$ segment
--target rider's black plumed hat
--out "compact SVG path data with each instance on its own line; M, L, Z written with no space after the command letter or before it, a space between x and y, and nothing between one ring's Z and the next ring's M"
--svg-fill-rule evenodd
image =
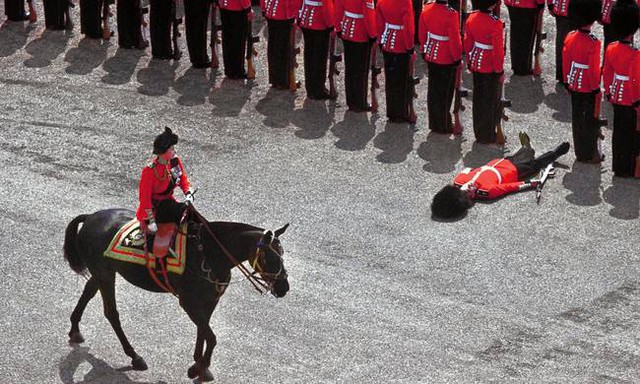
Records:
M170 147L178 143L178 136L172 132L171 128L165 127L165 131L161 134L156 137L153 144L153 154L162 154L166 152Z
M602 8L602 0L571 0L569 4L569 17L575 21L579 26L583 26L591 24L600 19Z
M493 5L497 3L497 0L472 0L473 9L477 10L481 10L486 9Z
M636 0L617 0L611 11L611 25L614 35L619 38L623 38L635 34L639 27L640 21L640 10Z

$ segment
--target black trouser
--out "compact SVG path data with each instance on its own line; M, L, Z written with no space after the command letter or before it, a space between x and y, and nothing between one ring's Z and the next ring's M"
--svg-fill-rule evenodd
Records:
M109 5L114 3L114 0L80 0L80 5L81 33L90 38L102 38L102 22L104 14L104 11Z
M516 168L518 173L518 180L525 180L537 173L548 165L552 163L564 154L559 147L552 151L547 152L538 157L535 157L535 152L533 148L529 147L521 147L514 155L506 157L506 159L512 162Z
M118 42L120 48L145 48L141 28L141 24L142 12L140 4L140 0L117 0L117 20Z
M154 201L153 203L154 211L154 216L157 224L166 223L174 223L179 224L180 221L184 212L187 208L186 204L178 202L172 198L169 198L158 202Z
M594 113L596 97L601 97L600 93L591 93L571 92L572 112L572 130L576 160L582 162L589 162L598 158L597 142L599 133L599 128L597 124L597 120Z
M511 64L514 75L530 75L532 72L532 65L533 53L536 31L538 12L538 8L520 8L508 6L508 10L510 19L510 43L509 47L511 54Z
M327 95L327 90L325 85L327 77L327 66L329 51L329 46L331 29L319 30L314 30L302 28L304 40L304 59L305 81L305 88L308 96L315 98L320 98Z
M423 0L413 0L414 22L415 29L413 30L415 31L414 36L414 45L419 43L419 22L421 13L423 6Z
M630 106L625 106L613 104L614 114L612 141L612 167L615 175L621 177L633 177L635 172L635 161L640 149L640 134L636 131L637 123L637 114L636 109Z
M389 119L393 121L408 121L409 117L409 110L413 95L411 84L412 77L409 71L411 57L411 53L395 53L383 52L384 60L385 85L386 107L386 114Z
M501 73L492 73L488 74L473 72L473 126L476 142L487 144L496 142L496 128L500 113L500 100L499 85Z
M450 111L455 93L455 89L456 77L458 65L454 64L442 65L428 62L428 88L427 101L429 125L429 129L435 132L442 133L451 133L453 126L452 117Z
M268 27L268 36L267 53L268 65L269 83L277 89L286 89L290 88L290 72L293 66L293 60L292 53L293 49L291 36L293 24L293 19L289 20L279 20L267 19Z
M171 25L174 19L175 11L175 3L171 0L150 0L150 11L149 22L150 34L152 57L156 59L169 59L173 56L171 29Z
M247 40L247 33L253 33L248 31L248 24L247 15L250 9L235 11L220 9L220 15L222 26L222 51L225 76L231 79L237 79L246 78L246 74L244 64L246 52Z
M184 2L186 39L189 53L190 60L193 66L197 68L204 68L210 65L210 59L208 55L207 32L207 28L209 20L209 14L211 3L209 0L186 0Z
M46 29L57 30L65 29L66 25L65 14L68 9L69 5L69 0L43 0L45 23Z
M577 23L568 17L556 16L556 27L557 27L555 44L556 44L555 50L556 58L556 80L565 83L566 79L563 78L562 58L562 52L564 45L564 41L568 33L580 27Z
M24 0L5 0L4 5L5 3L5 14L9 20L14 21L20 21L24 20L25 13L25 4Z
M371 56L371 43L367 42L355 42L343 40L345 68L345 85L346 101L349 108L354 109L363 110L368 109L367 95L368 91L368 85Z

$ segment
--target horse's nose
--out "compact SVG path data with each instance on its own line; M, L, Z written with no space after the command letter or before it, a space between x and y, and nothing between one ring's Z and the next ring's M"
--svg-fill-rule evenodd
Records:
M275 297L279 298L284 297L289 290L290 289L289 284L287 280L277 280L275 283L274 288L272 292Z

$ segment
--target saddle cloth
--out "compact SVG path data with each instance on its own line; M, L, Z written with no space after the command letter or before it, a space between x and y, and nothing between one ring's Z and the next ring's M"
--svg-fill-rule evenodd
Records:
M125 224L115 235L104 254L104 256L121 261L142 265L146 265L147 261L145 257L144 246L144 235L140 228L140 224L137 219L133 219ZM166 258L167 271L177 274L183 274L186 263L186 242L187 238L186 233L187 226L185 222L176 236L174 248L171 248ZM155 268L155 258L151 252L152 247L149 243L150 268Z

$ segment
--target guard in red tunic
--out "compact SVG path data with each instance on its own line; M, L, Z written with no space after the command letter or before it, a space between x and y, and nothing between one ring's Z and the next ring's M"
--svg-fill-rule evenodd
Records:
M301 0L261 0L261 8L267 21L268 31L267 56L268 62L269 82L275 89L292 89L291 78L290 74L294 65L294 53L295 35L295 26L294 21L297 14L301 7Z
M178 143L178 136L172 132L168 127L164 132L155 139L153 145L153 154L157 155L150 164L143 169L139 186L139 206L136 213L136 218L140 221L142 229L151 233L155 232L155 237L153 245L153 253L157 258L166 256L170 243L184 212L187 207L185 203L178 203L173 194L174 188L178 185L185 195L186 201L193 203L193 195L188 178L181 160L175 153L173 146Z
M376 21L378 42L384 57L385 89L387 116L392 122L404 122L415 123L410 116L410 106L413 101L413 74L410 70L411 59L414 54L414 14L411 0L379 0L376 7Z
M540 181L530 178L544 168L568 152L570 145L566 142L561 144L554 150L545 153L539 157L535 157L535 152L526 133L520 132L520 139L522 146L513 156L493 160L481 167L472 169L467 167L455 177L452 185L446 186L435 195L431 204L432 214L437 218L450 219L460 217L473 205L473 200L485 200L496 199L508 194L536 187Z
M556 37L555 41L556 67L556 80L560 83L564 83L562 61L562 55L563 47L567 34L573 30L577 29L580 27L573 18L569 18L569 12L570 0L547 0L547 4L551 15L555 17L556 21Z
M511 64L514 75L525 76L533 74L533 54L537 25L538 17L542 17L542 13L545 5L544 0L503 0L508 9L510 21L510 32L509 49L511 53Z
M305 88L307 93L307 97L317 100L322 100L329 99L330 96L325 84L327 79L327 66L331 34L334 30L334 0L304 0L301 8L298 14L297 22L302 31L304 40L304 58Z
M448 5L446 0L438 0L424 6L420 17L419 30L419 36L421 51L428 64L428 87L427 102L429 125L430 130L440 133L452 133L453 126L452 117L450 111L455 92L456 72L461 61L462 53L462 42L460 34L460 13Z
M503 69L504 63L504 38L503 34L504 24L493 12L494 8L499 5L496 0L476 0L471 3L476 11L471 13L466 23L464 42L468 68L473 74L473 125L476 141L485 144L496 143L496 128L500 113L500 101L499 86L500 80L504 73Z
M244 66L247 44L247 35L253 32L248 30L250 20L253 20L253 13L250 0L218 0L220 15L222 26L222 48L225 76L230 79L243 79L247 78L247 73Z
M600 0L571 0L569 15L580 26L578 30L570 32L565 39L562 57L563 61L563 77L565 85L571 94L572 104L572 127L575 153L578 162L600 163L604 157L599 148L598 139L600 135L600 129L598 124L601 98L600 87L601 66L600 68L601 43L591 32L591 25L599 19L602 5Z
M636 110L633 105L635 101L630 77L632 73L638 51L633 48L631 41L639 26L640 14L639 8L635 0L618 0L612 8L610 24L611 32L616 36L621 36L620 40L612 43L606 48L603 70L603 83L605 96L613 106L614 114L612 141L612 159L614 175L620 177L633 177L635 170L635 160L638 153L636 128L637 124L637 117Z
M345 68L345 84L346 100L349 110L356 112L371 111L371 106L367 101L369 68L371 63L371 49L377 38L375 7L374 0L335 0L334 9L334 22L338 36L343 40Z

